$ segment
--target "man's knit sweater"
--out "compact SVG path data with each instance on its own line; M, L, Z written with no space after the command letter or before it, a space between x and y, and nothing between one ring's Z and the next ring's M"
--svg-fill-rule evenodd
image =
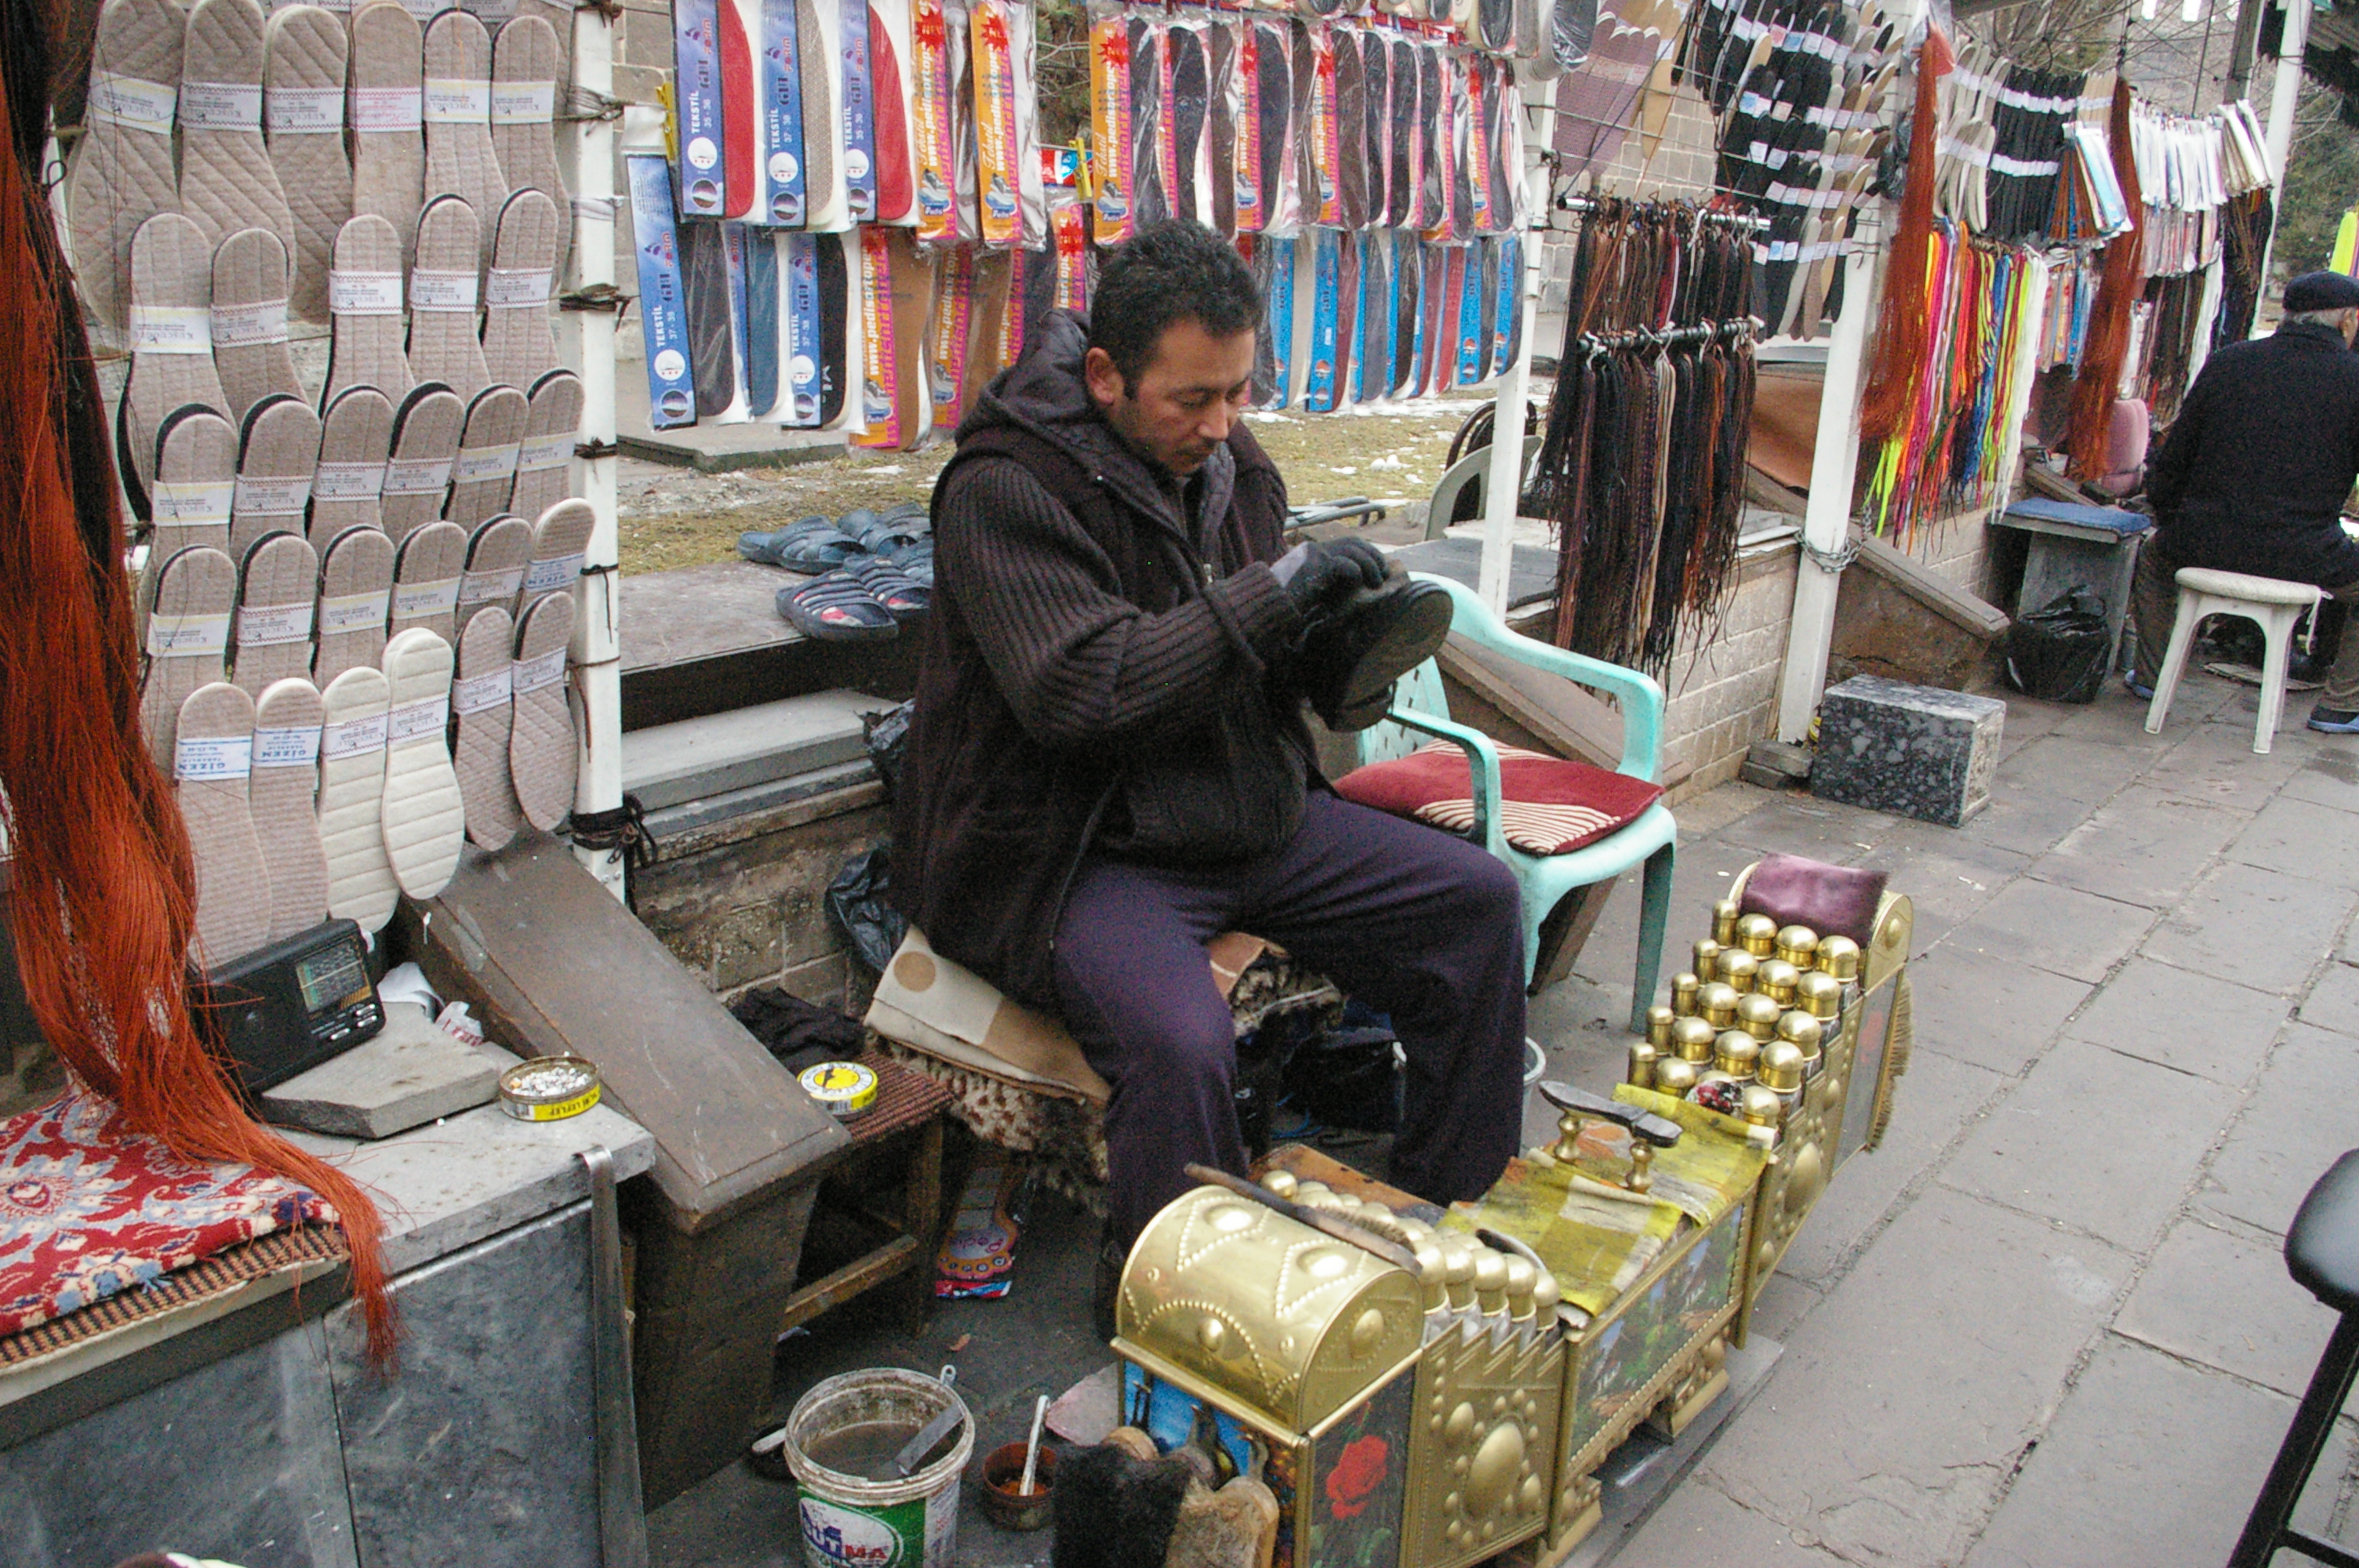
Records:
M1073 870L1087 850L1179 864L1245 858L1280 847L1299 826L1311 750L1282 665L1302 623L1267 565L1282 552L1284 484L1243 425L1184 487L1129 448L1099 416L1080 373L1086 330L1077 317L1057 312L1027 358L994 383L959 431L960 450L937 484L933 506L938 578L895 823L894 900L940 951L1035 1004L1053 1001L1049 947Z

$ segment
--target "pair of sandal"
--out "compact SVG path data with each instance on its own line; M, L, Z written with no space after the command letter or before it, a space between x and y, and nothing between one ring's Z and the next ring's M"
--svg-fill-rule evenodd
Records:
M912 502L898 504L880 514L865 508L855 509L836 521L814 514L775 531L741 534L739 544L740 556L751 562L815 574L840 568L862 555L894 560L922 546L930 559L930 528L926 503Z
M899 563L876 555L859 555L799 587L779 589L775 600L778 612L804 635L818 640L856 642L888 640L897 635L900 623L923 615L930 602L931 568L929 540L923 582Z

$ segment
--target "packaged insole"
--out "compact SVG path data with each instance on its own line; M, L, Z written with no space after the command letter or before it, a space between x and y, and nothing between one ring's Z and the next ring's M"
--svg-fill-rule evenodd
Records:
M802 224L806 203L801 62L796 0L763 0L761 49L758 65L756 166L757 221L788 228Z
M1291 242L1260 235L1251 242L1250 265L1263 305L1262 319L1257 331L1250 398L1256 406L1268 408L1283 406L1286 382L1285 362L1291 343L1292 314Z
M1491 241L1484 238L1459 250L1463 263L1453 259L1452 273L1457 280L1460 349L1454 384L1462 387L1478 384L1488 376L1491 338L1484 304L1486 294L1484 282Z
M1101 243L1116 243L1131 236L1136 227L1133 166L1135 152L1131 133L1130 24L1122 11L1111 5L1094 5L1090 8L1090 62L1091 145L1093 155L1095 231Z
M914 156L911 0L869 0L871 93L876 193L876 222L898 226L914 225L919 220Z
M1299 204L1287 200L1292 194L1291 181L1273 175L1286 168L1291 91L1290 70L1284 27L1248 17L1240 22L1235 77L1242 102L1234 134L1234 200L1238 232L1288 232L1298 222Z
M673 11L675 63L672 101L678 124L679 214L688 217L722 215L726 202L719 8L723 0L679 0Z
M901 445L902 426L893 392L896 372L894 362L895 326L891 269L886 233L880 228L866 228L858 233L859 307L862 332L862 351L859 361L861 408L864 429L853 438L854 446L890 448Z
M749 415L756 419L776 419L780 409L782 339L780 326L781 293L777 253L771 230L740 230L735 243L743 251L745 381Z
M1203 25L1183 18L1170 23L1166 40L1164 93L1165 131L1158 150L1162 158L1172 216L1210 225L1211 219L1210 193L1205 168L1204 143L1208 108L1208 71Z
M948 252L942 259L927 341L929 376L936 426L953 429L965 412L969 339L972 324L975 256L972 249L961 248Z
M1393 362L1390 390L1394 397L1416 395L1417 357L1422 347L1422 265L1416 235L1406 231L1396 231L1393 236Z
M1037 11L1030 0L1005 0L1009 18L1008 38L1013 100L1018 107L1015 116L1016 188L1019 209L1019 243L1028 246L1046 243L1048 235L1046 191L1037 103L1038 28Z
M718 220L683 220L679 225L679 248L690 365L698 419L714 418L732 409L736 398L737 377L729 299L729 273L721 226Z
M1223 234L1238 233L1235 202L1236 140L1243 101L1238 90L1237 41L1243 24L1235 18L1215 17L1207 23L1204 34L1207 68L1207 114L1203 157L1209 180L1212 225Z
M1129 26L1132 115L1130 124L1138 222L1142 225L1161 222L1172 215L1169 192L1170 173L1164 148L1166 26L1158 19L1134 12Z
M1522 235L1512 232L1498 237L1494 249L1495 271L1495 286L1493 374L1504 373L1520 356L1524 308Z
M981 237L984 244L997 248L1013 248L1024 241L1017 124L1018 114L1013 28L1016 9L1005 0L978 0L971 8L972 70L976 133L977 175L980 196Z
M1386 398L1392 364L1393 293L1390 276L1392 254L1391 235L1380 231L1364 231L1354 236L1359 255L1359 345L1353 360L1353 401L1370 404Z
M1388 189L1387 221L1394 228L1406 228L1419 222L1419 189L1422 177L1422 81L1419 66L1419 49L1403 38L1391 42L1393 78L1391 117L1392 164Z
M1449 109L1449 235L1453 243L1472 240L1477 226L1478 156L1479 141L1474 126L1473 74L1461 56L1451 55L1445 69Z
M746 229L741 222L724 222L721 226L722 247L726 271L734 377L734 398L729 406L714 416L716 423L743 423L752 416L753 368L749 361L752 344L749 274L746 257Z
M849 215L854 223L874 222L876 214L877 192L875 157L875 123L870 50L869 6L866 0L840 0L842 151L842 165L845 179Z
M625 158L636 241L642 329L645 337L651 427L658 429L694 424L698 411L689 353L688 322L675 222L670 166L659 152L629 152Z
M780 324L786 398L780 422L796 427L816 427L822 423L822 392L826 346L822 337L818 251L833 242L805 232L781 231L771 236L778 259L778 276L781 294Z
M1363 77L1363 127L1366 187L1366 223L1372 227L1387 224L1392 170L1391 61L1388 40L1382 33L1371 29L1359 34Z
M950 36L941 0L913 0L911 10L912 155L919 238L930 243L949 243L973 237L961 233L956 200L957 167L951 93Z
M1331 28L1333 101L1335 173L1341 215L1334 221L1343 228L1356 230L1370 223L1370 173L1367 157L1365 58L1357 30L1340 27Z
M1461 341L1461 309L1463 294L1463 278L1468 248L1462 245L1443 246L1440 311L1440 326L1437 340L1437 390L1444 390L1460 385Z
M724 189L722 216L741 220L756 210L756 69L750 36L759 26L759 0L719 0L716 8L722 96L723 164Z
M951 135L956 176L953 200L959 240L963 243L980 243L982 236L977 116L975 111L973 36L970 12L964 0L944 0L943 12L951 80L950 108Z
M1338 405L1342 384L1340 356L1344 344L1343 254L1344 236L1340 231L1323 226L1314 230L1310 239L1312 248L1309 319L1310 326L1305 407L1313 412L1332 412Z
M1300 201L1300 221L1304 225L1340 226L1343 222L1340 175L1341 154L1336 103L1336 59L1331 29L1297 22L1292 26L1293 114L1298 190Z
M859 400L846 396L858 366L851 351L857 342L856 278L845 257L846 235L821 235L814 243L821 354L819 363L820 406L818 425L823 428L842 427L848 407L857 409Z

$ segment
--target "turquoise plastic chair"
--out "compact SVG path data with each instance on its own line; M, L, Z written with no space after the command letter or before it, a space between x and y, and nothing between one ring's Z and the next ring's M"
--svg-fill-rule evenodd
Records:
M1658 978L1675 865L1677 827L1672 813L1658 801L1615 834L1566 854L1539 857L1506 842L1495 805L1502 795L1497 746L1488 736L1450 719L1439 666L1430 659L1400 679L1388 719L1358 733L1359 760L1362 765L1408 755L1431 736L1450 741L1469 754L1476 819L1468 838L1510 867L1521 887L1527 988L1537 969L1540 928L1565 896L1644 863L1643 886L1631 1028L1642 1032ZM1451 632L1485 649L1618 698L1624 727L1624 749L1615 772L1653 783L1658 771L1664 696L1658 684L1642 673L1557 648L1513 632L1471 590L1453 580L1417 573L1448 590L1454 603Z

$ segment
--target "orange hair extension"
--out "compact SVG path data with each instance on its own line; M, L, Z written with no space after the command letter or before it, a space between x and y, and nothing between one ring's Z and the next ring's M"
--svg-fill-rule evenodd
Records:
M1870 448L1888 438L1911 411L1913 384L1924 373L1930 337L1928 325L1928 266L1932 227L1939 136L1939 82L1955 66L1955 53L1947 38L1937 28L1930 28L1919 56L1910 145L1897 230L1886 263L1885 287L1875 342L1875 358L1861 401L1861 442Z
M2110 153L2131 221L2131 228L2108 242L2098 294L2092 308L2085 349L2075 385L2066 439L2069 456L2068 475L2079 481L2102 476L2109 446L2112 411L2127 352L2133 308L2145 285L2142 234L2144 204L2132 147L2131 90L2125 78L2116 81L2108 120Z
M186 961L193 928L194 873L186 831L167 783L147 755L136 721L137 662L121 521L103 439L99 392L46 204L13 149L0 155L0 319L16 323L0 373L0 805L15 860L16 955L28 1001L45 1036L74 1076L118 1105L125 1123L192 1162L245 1163L304 1185L332 1205L349 1243L351 1280L365 1314L371 1357L389 1367L397 1336L375 1206L351 1178L266 1130L247 1115L190 1017ZM0 72L0 117L21 128L7 99L15 82Z

